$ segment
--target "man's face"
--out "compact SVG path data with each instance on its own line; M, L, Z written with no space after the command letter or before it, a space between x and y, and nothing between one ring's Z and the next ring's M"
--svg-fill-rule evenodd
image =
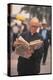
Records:
M37 31L38 26L36 25L31 25L30 28L30 32L32 33L36 33Z
M42 24L43 28L47 28L47 24Z

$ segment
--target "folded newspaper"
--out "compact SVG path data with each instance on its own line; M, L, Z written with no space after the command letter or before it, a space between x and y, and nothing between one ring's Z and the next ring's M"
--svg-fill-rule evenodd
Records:
M29 43L22 37L21 36L17 39L16 40L14 43L16 54L19 54L17 55L21 56L25 58L29 58L32 54L34 50L35 48L35 50L40 48L42 45L43 41L39 39L40 40L36 40L32 41Z

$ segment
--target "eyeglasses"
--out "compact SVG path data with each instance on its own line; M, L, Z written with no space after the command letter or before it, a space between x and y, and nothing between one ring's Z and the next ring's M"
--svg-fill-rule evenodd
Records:
M38 28L38 26L30 26L33 28Z

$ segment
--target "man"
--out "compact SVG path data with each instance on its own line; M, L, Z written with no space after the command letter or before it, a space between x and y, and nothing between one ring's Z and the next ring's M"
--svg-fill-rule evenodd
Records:
M41 52L42 48L40 48L36 50L35 51L35 47L33 53L32 51L32 56L27 59L23 57L19 56L18 61L17 68L18 74L19 76L30 75L34 75L40 73L40 65L42 57L42 50ZM36 18L34 18L30 20L29 24L29 28L30 30L26 32L25 32L21 35L25 40L29 42L35 40L41 39L39 36L38 32L37 34L37 29L39 26L39 20ZM31 51L30 52L31 54Z
M49 33L48 35L49 31L47 29L48 25L45 19L44 19L42 23L43 30L42 28L40 31L40 35L41 35L44 42L44 48L43 46L44 50L43 54L44 52L43 59L43 64L47 63L46 62L48 50L49 44L48 40L49 38Z

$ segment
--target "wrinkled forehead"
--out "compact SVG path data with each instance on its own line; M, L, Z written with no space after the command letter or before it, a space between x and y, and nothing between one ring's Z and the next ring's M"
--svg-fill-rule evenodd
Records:
M28 26L37 28L41 25L40 24L39 22L34 22L32 23L32 22L28 24L30 25Z
M33 28L37 28L41 25L37 24L33 24L29 25L31 29L32 28L35 27Z

